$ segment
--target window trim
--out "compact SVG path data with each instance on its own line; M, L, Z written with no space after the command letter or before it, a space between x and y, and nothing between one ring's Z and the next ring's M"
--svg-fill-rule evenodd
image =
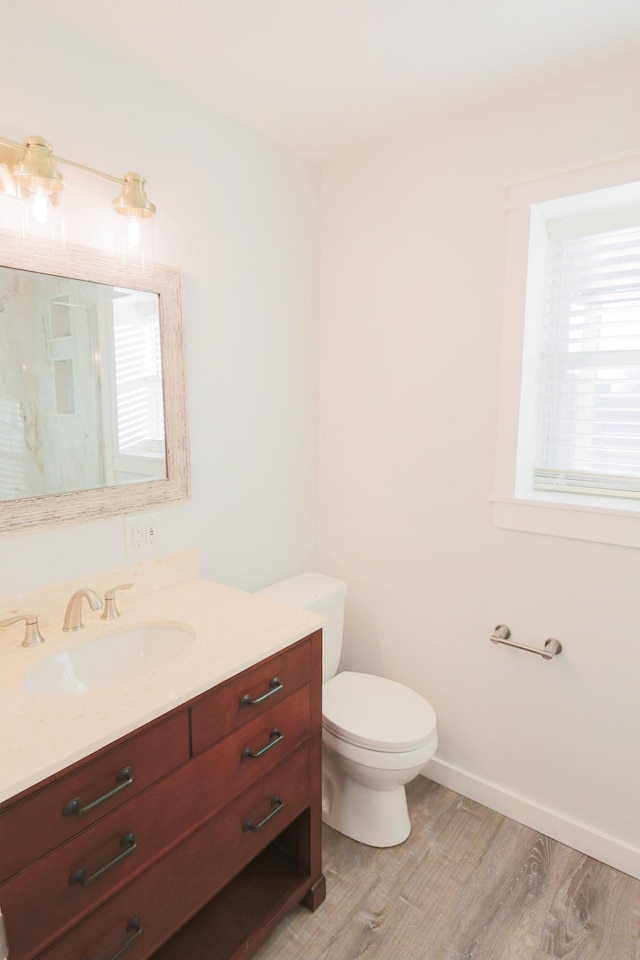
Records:
M533 500L516 495L520 407L525 339L525 318L531 207L536 204L640 181L640 150L626 153L524 180L512 181L506 185L507 236L504 311L501 347L496 463L492 501L494 525L504 529L640 548L640 506L618 498L590 498L580 494L578 503L573 495L537 492Z

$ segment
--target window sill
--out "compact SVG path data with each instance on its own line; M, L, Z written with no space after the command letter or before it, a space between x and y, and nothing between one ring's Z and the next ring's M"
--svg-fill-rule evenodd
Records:
M585 506L540 500L526 500L503 497L492 498L494 523L499 528L585 541L605 543L627 547L640 548L640 506L618 508Z

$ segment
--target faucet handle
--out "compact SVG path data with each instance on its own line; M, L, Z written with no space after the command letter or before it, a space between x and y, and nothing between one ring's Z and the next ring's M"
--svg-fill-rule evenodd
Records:
M115 593L118 591L132 588L134 584L132 583L126 583L109 589L105 592L104 601L104 607L101 619L106 620L110 620L118 618L120 615L115 603Z
M29 647L38 646L44 643L45 639L41 634L39 629L37 616L32 614L20 615L0 621L0 627L9 626L21 620L25 620L26 624L25 636L21 645L24 647Z

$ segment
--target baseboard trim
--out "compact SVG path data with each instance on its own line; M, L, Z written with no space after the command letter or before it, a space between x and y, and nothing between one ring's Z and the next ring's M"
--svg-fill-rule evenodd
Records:
M452 764L435 757L423 771L423 775L446 787L579 851L640 880L640 850L613 837L596 831L590 827L562 816L504 788L466 772Z

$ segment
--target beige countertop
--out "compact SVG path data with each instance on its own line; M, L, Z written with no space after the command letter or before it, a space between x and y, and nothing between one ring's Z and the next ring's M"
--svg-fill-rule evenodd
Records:
M4 636L0 645L0 802L13 796L305 636L324 625L322 616L282 605L261 597L196 577L176 584L138 593L135 588L117 596L122 617L113 621L103 621L83 603L85 628L77 633L63 633L60 621L41 627L47 643L37 648L23 648L18 638L25 632L23 623L9 629L14 632L9 642ZM195 637L188 649L163 666L102 689L75 694L41 695L29 692L24 686L26 674L45 659L104 635L155 624L182 626ZM111 576L111 584L122 582Z

